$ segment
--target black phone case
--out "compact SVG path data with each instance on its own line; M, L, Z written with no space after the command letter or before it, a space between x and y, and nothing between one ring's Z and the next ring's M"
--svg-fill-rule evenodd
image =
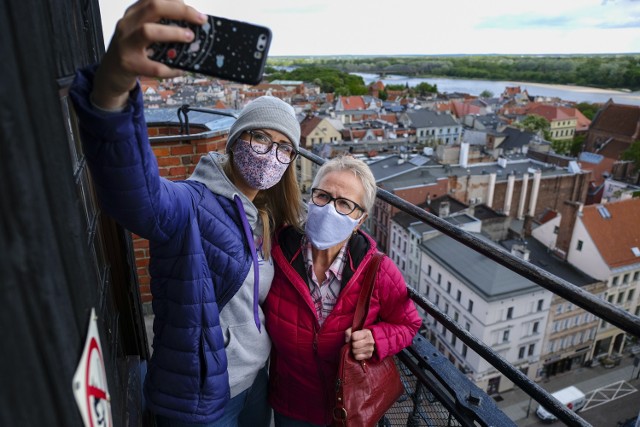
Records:
M209 16L207 23L198 26L181 21L174 21L164 20L160 23L191 28L195 35L193 42L189 43L158 43L150 46L150 59L160 62L172 67L233 81L255 85L261 81L272 36L269 28L244 22Z

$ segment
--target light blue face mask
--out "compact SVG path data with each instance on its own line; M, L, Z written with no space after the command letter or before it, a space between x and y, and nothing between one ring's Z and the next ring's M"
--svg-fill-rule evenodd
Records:
M305 232L311 243L316 249L323 250L330 248L346 240L357 226L359 219L354 219L347 215L343 215L338 213L331 202L322 207L316 205L310 202L308 208L308 215L305 227Z

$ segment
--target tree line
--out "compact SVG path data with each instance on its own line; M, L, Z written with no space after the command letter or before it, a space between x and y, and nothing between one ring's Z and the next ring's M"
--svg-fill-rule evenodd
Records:
M357 72L366 73L393 74L421 77L444 77L491 80L505 80L557 84L586 86L600 88L627 89L633 91L640 90L640 54L601 55L550 55L546 56L532 55L470 55L448 56L401 56L397 57L347 56L325 57L269 57L269 64L273 66L285 66L301 68L310 67L332 68L347 73Z

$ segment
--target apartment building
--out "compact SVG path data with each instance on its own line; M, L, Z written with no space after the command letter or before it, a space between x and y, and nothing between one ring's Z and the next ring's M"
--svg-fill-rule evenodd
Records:
M586 206L579 210L566 260L585 273L605 283L607 288L602 294L602 298L640 317L640 301L638 297L640 290L640 227L638 223L640 216L640 197L610 203ZM602 320L599 325L595 346L591 357L596 360L601 357L617 354L623 351L626 333Z
M489 345L499 354L531 378L536 378L539 374L544 328L547 322L552 293L449 237L440 234L420 244L421 255L420 286L424 295L461 326ZM429 324L428 336L441 353L462 370L480 387L492 395L511 389L513 384L490 364L472 351L445 328L433 320ZM479 238L486 239L478 234Z

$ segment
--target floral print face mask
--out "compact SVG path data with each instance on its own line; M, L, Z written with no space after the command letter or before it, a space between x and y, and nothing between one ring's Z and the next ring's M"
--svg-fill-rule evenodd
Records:
M281 163L276 157L276 152L277 146L274 144L269 152L262 154L256 153L250 146L249 142L239 138L232 148L233 154L234 164L237 170L248 185L255 189L264 190L272 187L279 182L289 165Z

